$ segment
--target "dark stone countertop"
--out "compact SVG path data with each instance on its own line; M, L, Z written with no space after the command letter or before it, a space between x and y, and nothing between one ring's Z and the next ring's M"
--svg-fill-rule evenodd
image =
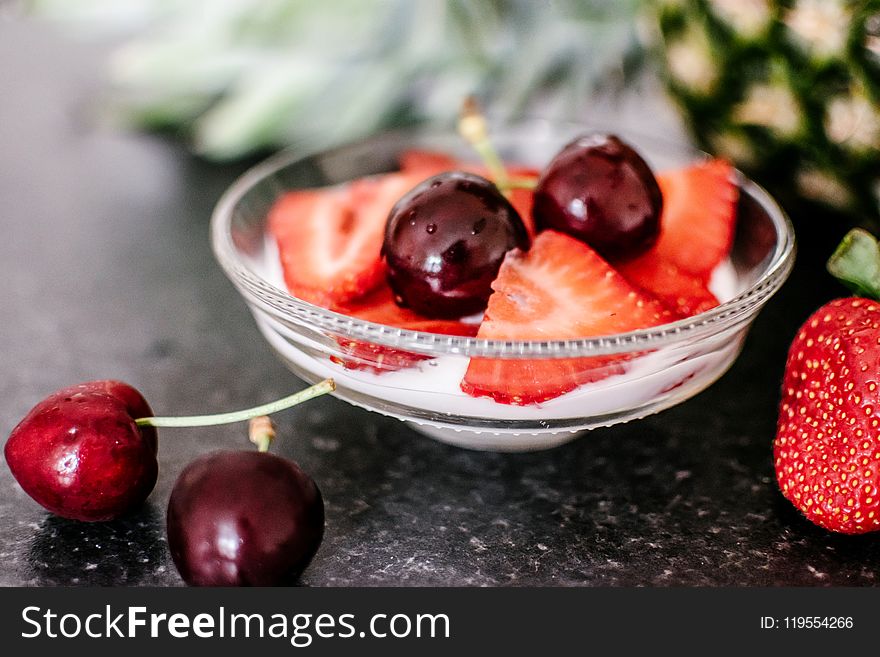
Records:
M771 448L785 350L799 323L824 300L841 293L820 266L841 230L801 245L800 261L790 281L761 314L736 365L717 384L687 403L645 420L590 433L570 444L547 452L507 455L464 451L426 439L399 422L326 397L279 417L278 452L296 459L318 481L327 502L327 535L318 556L301 580L307 585L821 585L876 585L880 576L879 537L836 537L807 523L779 494L772 471ZM90 118L100 81L98 48L64 42L46 27L0 22L0 275L0 432L4 437L35 402L54 389L82 380L115 377L136 385L160 414L191 414L239 408L279 397L303 385L270 354L243 302L213 260L206 235L211 206L243 166L223 167L197 160L171 140L98 128ZM161 432L160 480L145 509L126 519L106 524L81 524L51 517L21 492L4 463L0 468L0 585L181 585L164 541L164 508L177 473L196 455L218 447L243 446L241 426ZM794 217L804 226L823 217Z

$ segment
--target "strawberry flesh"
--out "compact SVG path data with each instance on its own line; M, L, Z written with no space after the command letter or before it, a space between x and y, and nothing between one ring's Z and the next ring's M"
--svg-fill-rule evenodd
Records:
M651 250L645 254L634 259L617 265L617 269L629 282L657 298L679 317L688 317L713 308L719 304L718 300L711 292L702 278L681 270L676 264L659 256L657 252Z
M361 297L377 287L384 280L384 270L380 254L387 215L397 199L423 178L418 172L408 174L398 173L360 179L347 184L329 188L292 191L282 196L270 210L268 221L269 231L277 240L286 285L293 295L306 301L331 309Z
M862 298L848 298L833 301L822 307L804 323L791 346L786 364L774 451L776 476L782 493L813 523L832 531L853 535L880 530L880 378L880 303Z
M682 271L708 282L714 268L726 258L731 248L735 225L738 190L731 165L725 161L716 159L681 169L662 173L657 176L663 199L663 208L658 239L649 252L661 260L671 262Z
M384 284L365 297L350 305L338 310L342 313L365 321L408 330L468 337L475 336L479 327L474 323L466 323L454 320L427 319L407 309L398 306L388 285ZM331 359L349 369L364 370L379 374L414 366L432 356L420 354L363 341L340 336L336 340L341 348L342 356L335 356Z
M564 234L547 230L538 235L528 253L515 250L508 254L495 281L485 317L477 334L478 338L497 340L559 340L595 337L658 325L671 320L671 313L658 301L633 287L587 245ZM471 396L487 396L501 403L521 405L545 402L586 383L594 382L624 371L625 355L601 357L551 359L508 359L472 358L460 388Z
M663 207L658 240L647 252L633 259L617 263L617 269L629 282L659 299L679 317L688 317L718 306L718 300L708 288L708 282L714 269L727 257L731 247L735 224L738 193L730 165L721 160L712 160L682 169L662 173L657 177L663 197Z

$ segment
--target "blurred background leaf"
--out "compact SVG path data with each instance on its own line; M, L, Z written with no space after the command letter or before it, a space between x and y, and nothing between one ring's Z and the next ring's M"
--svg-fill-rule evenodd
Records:
M30 11L85 33L128 38L113 54L109 65L110 105L116 115L128 123L149 128L171 128L187 134L197 152L210 159L232 159L263 149L292 145L307 150L320 149L370 134L387 127L424 122L451 122L464 96L475 93L499 121L527 114L570 119L579 117L591 92L623 78L626 63L639 53L634 17L641 3L637 0L556 0L550 3L527 0L337 0L322 2L305 0L33 0Z
M73 31L117 40L108 66L109 92L103 107L130 126L170 130L185 137L197 153L212 160L227 160L285 146L308 150L323 149L392 127L428 123L450 126L465 95L476 94L491 117L502 122L524 116L607 124L648 133L680 128L673 109L662 101L661 80L697 144L704 150L727 157L785 201L791 209L808 199L846 213L840 222L878 227L880 200L880 0L329 0L32 0L24 4L35 15L54 20Z

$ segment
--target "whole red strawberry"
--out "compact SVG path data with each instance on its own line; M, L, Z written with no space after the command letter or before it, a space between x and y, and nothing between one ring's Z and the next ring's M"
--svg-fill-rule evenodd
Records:
M774 449L776 475L782 492L809 520L829 530L849 534L857 534L880 530L880 326L880 303L865 296L834 300L816 311L800 329L790 348L783 381L782 398ZM861 231L848 234L829 263L829 269L856 292L874 297L880 286L880 249L872 236Z

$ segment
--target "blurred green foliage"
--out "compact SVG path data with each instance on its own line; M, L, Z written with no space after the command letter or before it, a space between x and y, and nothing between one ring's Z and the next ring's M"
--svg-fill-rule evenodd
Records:
M557 118L575 118L598 86L620 77L629 56L638 49L634 19L640 0L326 0L33 0L31 11L77 30L125 38L109 60L109 105L119 118L141 127L180 129L198 153L213 159L234 159L257 150L291 145L308 151L358 138L390 126L427 122L450 123L464 96L476 93L490 114L502 121L531 112Z

